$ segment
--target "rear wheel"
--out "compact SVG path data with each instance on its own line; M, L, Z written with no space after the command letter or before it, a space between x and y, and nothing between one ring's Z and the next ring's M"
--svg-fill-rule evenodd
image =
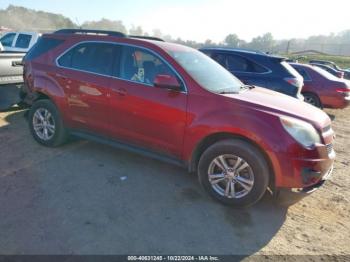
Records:
M51 147L55 147L61 145L66 142L68 135L67 131L64 126L58 110L56 106L49 100L40 100L35 102L31 108L28 117L30 130L35 140L41 144L47 146Z
M239 140L225 140L214 144L207 149L200 158L198 169L199 179L201 184L208 193L215 199L223 203L237 207L244 207L252 205L261 199L267 188L269 180L269 170L265 159L261 152L252 145L246 142Z
M322 105L319 98L316 94L309 93L305 93L303 94L304 96L305 102L319 108L322 108Z

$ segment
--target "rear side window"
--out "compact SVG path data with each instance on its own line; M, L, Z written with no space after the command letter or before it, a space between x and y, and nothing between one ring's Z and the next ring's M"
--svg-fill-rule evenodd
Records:
M28 48L31 40L32 38L32 36L27 34L19 34L19 36L17 38L15 46L17 48Z
M305 70L301 68L296 67L295 69L304 79L304 81L310 81L312 80L310 76L306 71L307 70Z
M72 49L65 54L58 60L58 64L61 66L78 70L100 74L105 75L112 75L113 65L117 55L117 46L112 44L104 43L82 43Z
M267 69L252 61L241 56L233 55L227 55L226 58L226 68L230 71L238 72L257 73L264 73L269 71Z
M1 44L5 47L11 47L14 39L16 35L15 33L11 33L4 35L0 40Z
M64 42L63 40L56 39L45 37L43 37L38 40L38 41L29 51L26 55L24 59L27 60L32 60L51 50L55 48Z

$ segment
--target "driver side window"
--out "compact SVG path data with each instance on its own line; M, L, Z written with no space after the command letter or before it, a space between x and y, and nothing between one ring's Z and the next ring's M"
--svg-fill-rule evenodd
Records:
M168 65L167 65L156 56L149 52L140 48L125 46L123 49L123 55L122 59L120 77L126 80L137 82L153 86L154 80L157 75L161 74L175 76L175 75L169 67Z

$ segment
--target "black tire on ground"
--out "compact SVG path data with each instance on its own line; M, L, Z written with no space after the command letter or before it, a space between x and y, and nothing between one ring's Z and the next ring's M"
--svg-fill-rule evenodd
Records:
M29 126L31 133L36 141L41 144L48 147L55 147L59 146L63 144L67 141L68 136L68 132L64 126L62 119L58 110L56 106L50 100L44 99L46 100L39 100L34 103L30 109L28 116ZM46 140L41 138L40 137L35 130L33 121L35 113L43 109L48 111L52 116L54 123L55 130L51 138Z
M208 148L201 156L198 166L198 172L199 180L204 189L215 199L224 204L233 206L238 208L251 206L261 199L266 191L269 183L269 169L265 158L261 152L256 147L249 143L238 139L229 139L227 140L219 141ZM241 158L250 166L254 177L254 182L250 192L246 195L240 198L230 198L221 195L213 189L208 176L210 164L214 159L221 155L225 155L227 154L231 154Z
M305 102L314 106L322 109L323 107L321 102L319 98L316 94L310 93L303 93L305 101Z

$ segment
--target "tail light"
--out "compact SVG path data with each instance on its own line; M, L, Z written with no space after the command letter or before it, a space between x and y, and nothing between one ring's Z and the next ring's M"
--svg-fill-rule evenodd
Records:
M350 89L348 88L338 88L337 87L336 92L343 94L343 95L348 96L350 95Z
M303 80L298 79L300 78L286 77L288 78L284 78L285 81L294 86L300 88L303 86Z

